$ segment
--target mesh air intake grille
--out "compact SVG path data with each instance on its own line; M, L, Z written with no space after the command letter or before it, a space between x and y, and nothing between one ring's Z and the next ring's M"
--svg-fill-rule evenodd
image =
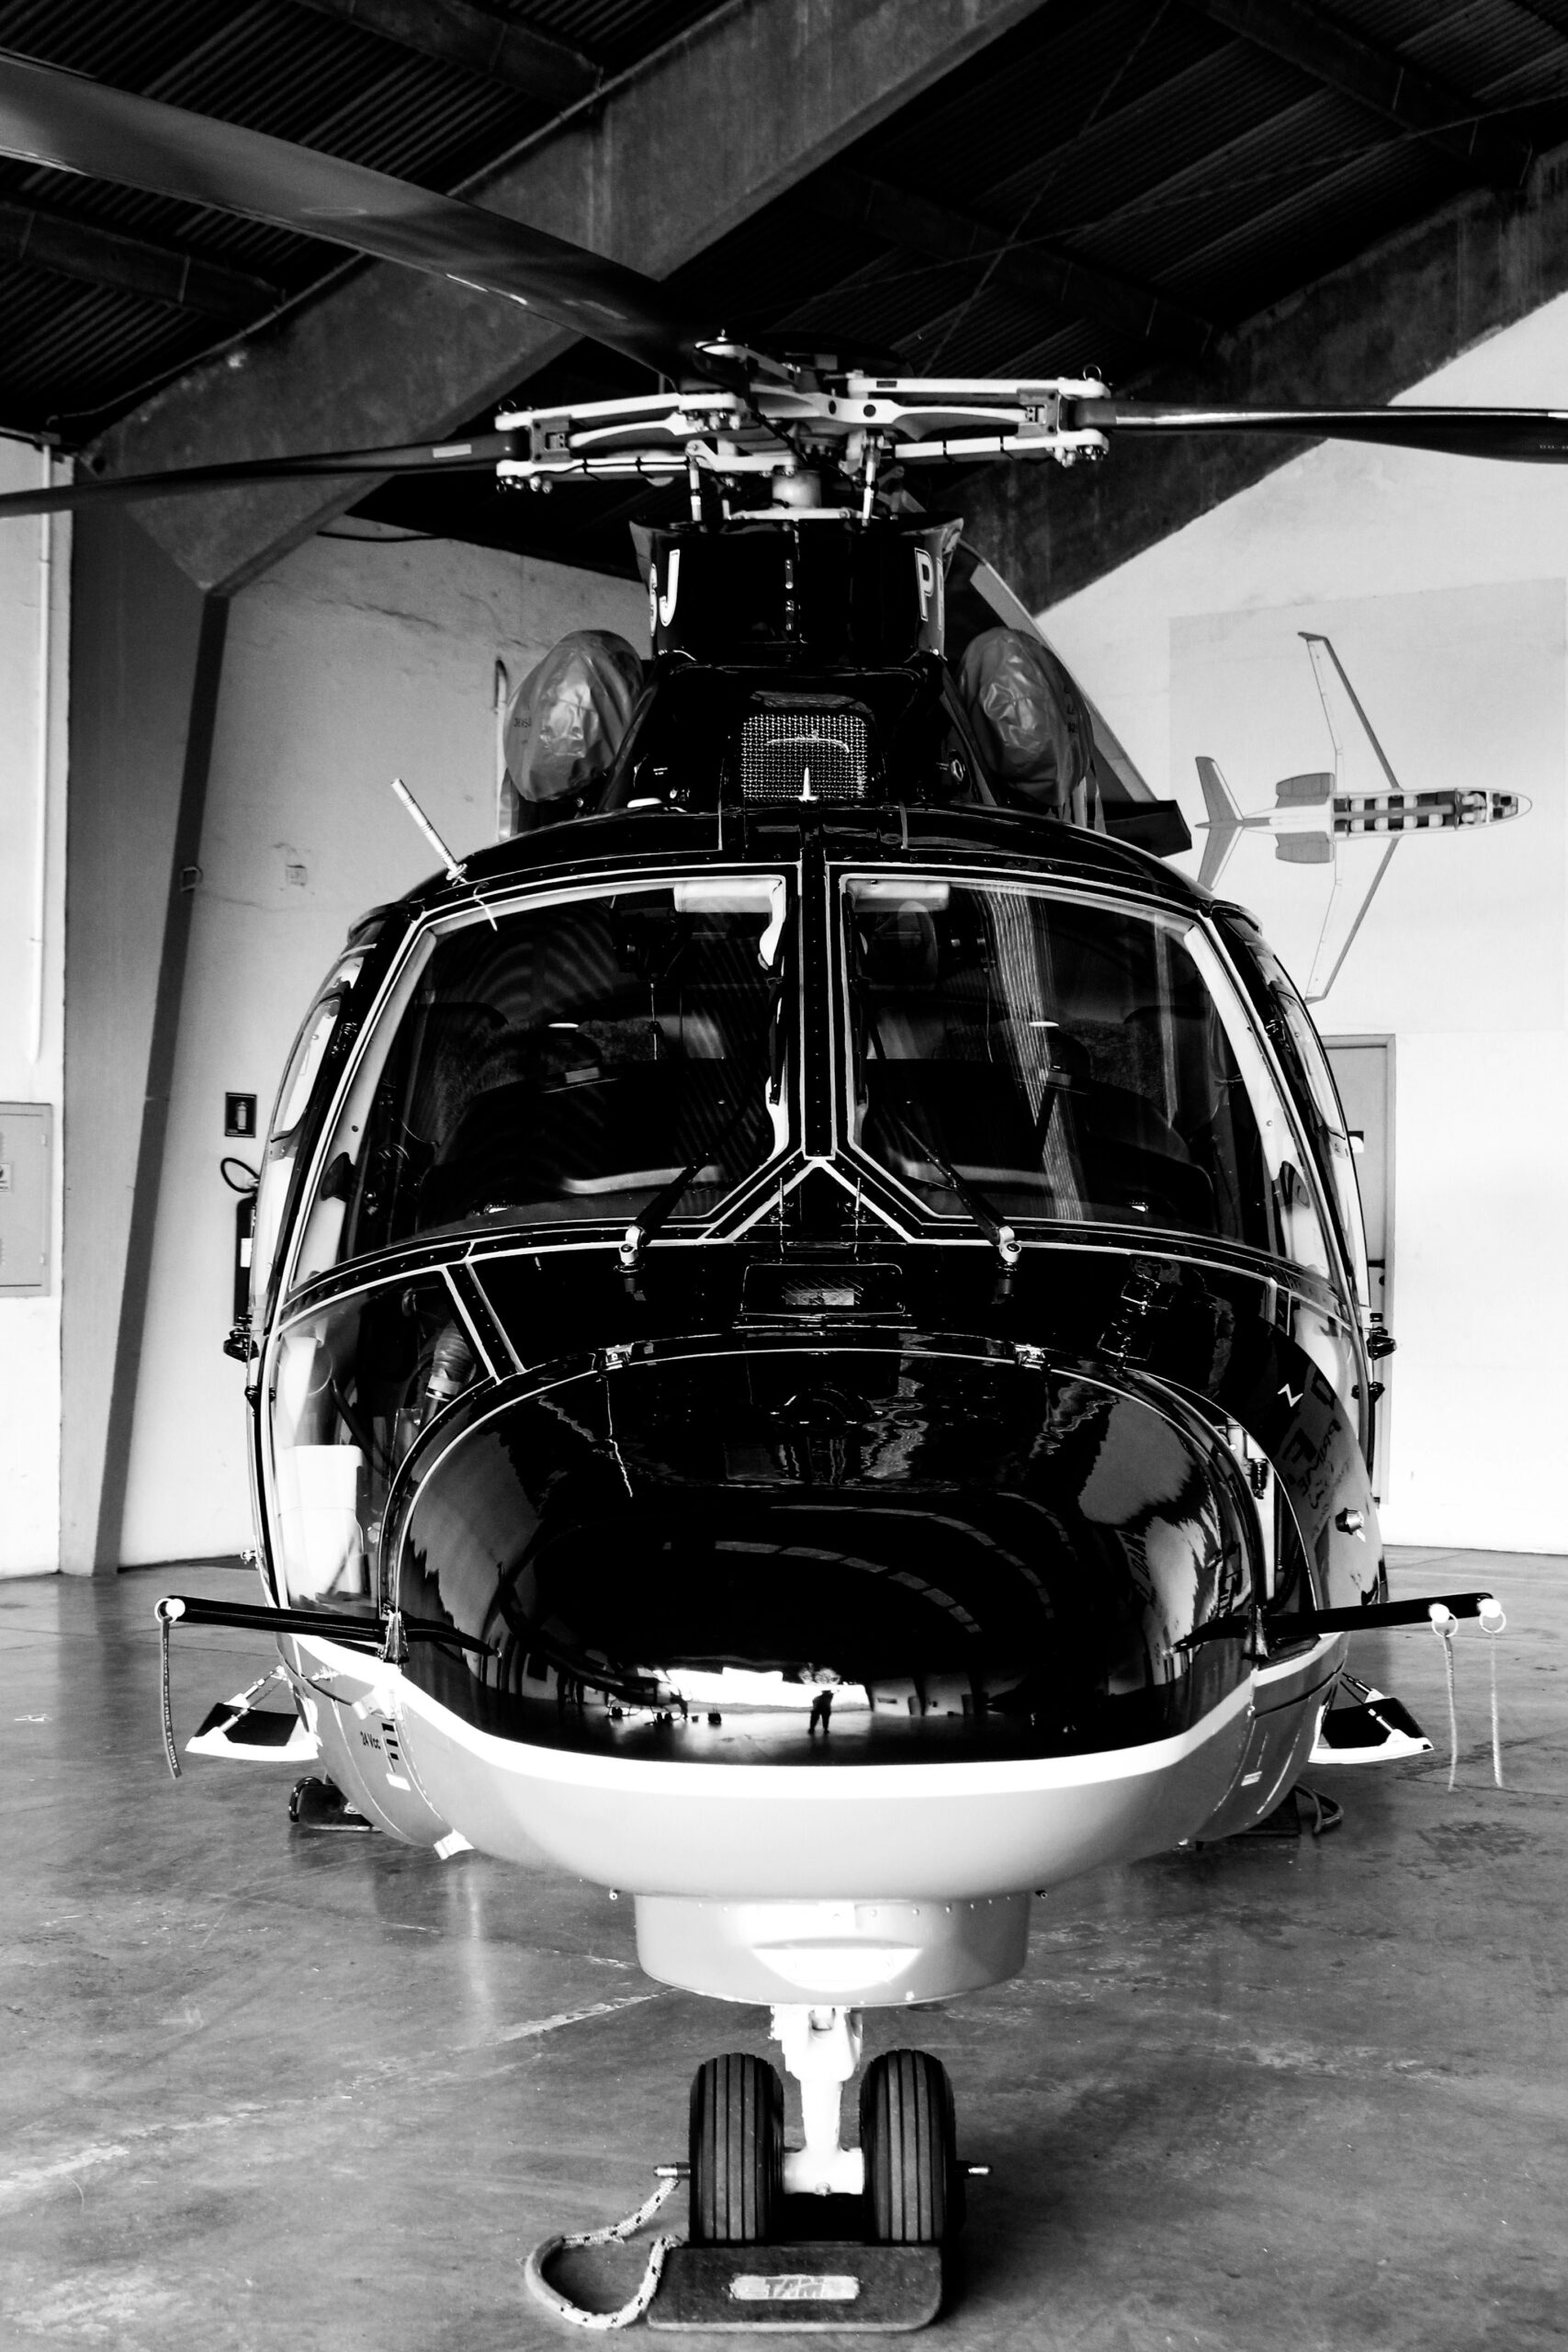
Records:
M852 712L800 707L789 710L766 710L744 720L741 741L741 777L743 796L748 801L864 801L868 787L868 736L865 718Z

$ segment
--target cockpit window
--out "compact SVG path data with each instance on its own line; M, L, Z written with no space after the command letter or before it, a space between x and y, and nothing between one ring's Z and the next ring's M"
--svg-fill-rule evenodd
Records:
M694 1170L677 1214L699 1217L788 1141L789 958L784 878L750 871L579 895L489 920L480 912L438 940L418 974L383 1053L353 1084L320 1188L344 1204L337 1256L355 1257L440 1227L626 1218L684 1170Z
M264 1305L284 1209L300 1143L302 1123L329 1047L368 951L368 942L342 958L307 1013L289 1057L270 1126L260 1174L251 1261L251 1313L258 1319Z
M1286 1256L1323 1274L1329 1265L1313 1192L1245 1009L1198 925L1012 884L883 874L845 882L853 1141L941 1216L959 1216L977 1193L1005 1216L1193 1231Z

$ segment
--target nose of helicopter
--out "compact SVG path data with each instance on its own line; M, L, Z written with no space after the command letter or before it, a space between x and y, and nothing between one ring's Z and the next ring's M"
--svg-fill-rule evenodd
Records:
M1249 1589L1248 1500L1228 1453L1127 1385L975 1352L816 1343L811 1348L727 1349L632 1363L481 1407L430 1470L401 1524L395 1589L408 1615L461 1627L484 1651L414 1644L404 1669L404 1747L432 1805L483 1851L564 1868L658 1904L987 1904L1194 1836L1231 1787L1248 1734L1249 1667L1239 1637L1185 1644L1197 1626L1238 1611ZM683 1957L694 1914L652 1911L646 1924L661 1975L756 2000L762 1970L818 1969L818 1938L746 1928L747 1962ZM900 1912L866 1931L889 1964L931 1940ZM900 1999L926 1976L917 1973L858 1983L855 1999ZM980 1966L973 1920L953 1948Z
M602 1754L747 1765L829 1753L842 1764L1066 1753L1177 1729L1229 1645L1179 1646L1200 1623L1240 1605L1249 1571L1237 1508L1201 1439L1115 1385L998 1359L861 1346L733 1351L631 1364L481 1409L431 1470L406 1516L396 1570L400 1607L488 1644L464 1666L422 1652L450 1700L502 1736Z

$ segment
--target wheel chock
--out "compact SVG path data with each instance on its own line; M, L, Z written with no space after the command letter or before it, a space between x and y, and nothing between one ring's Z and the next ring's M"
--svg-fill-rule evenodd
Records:
M942 2303L944 2282L943 2249L938 2245L869 2245L863 2241L838 2240L781 2245L682 2245L671 2250L645 2323L652 2329L801 2333L908 2332L934 2322Z

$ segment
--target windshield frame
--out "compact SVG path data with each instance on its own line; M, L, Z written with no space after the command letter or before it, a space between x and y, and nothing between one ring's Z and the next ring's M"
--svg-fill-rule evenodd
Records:
M855 1139L855 1057L849 939L849 886L855 881L938 883L980 891L1008 891L1077 907L1094 905L1121 917L1168 926L1199 969L1253 1099L1258 1083L1267 1088L1327 1261L1322 1269L1286 1253L1272 1176L1268 1211L1271 1247L1190 1227L1134 1225L1102 1217L1076 1219L1008 1209L1007 1221L1024 1239L1063 1247L1138 1249L1173 1257L1237 1261L1261 1266L1293 1288L1330 1294L1339 1307L1352 1295L1337 1224L1295 1095L1256 1008L1235 970L1225 940L1207 910L1163 895L1122 893L1103 885L1018 871L1017 867L926 854L896 866L858 859L833 860L827 870L831 968L834 1148L845 1165L884 1196L884 1213L910 1237L993 1246L967 1207L942 1211Z
M514 1243L524 1234L552 1249L601 1249L627 1225L626 1208L570 1220L520 1215L478 1226L468 1220L426 1228L346 1257L339 1252L346 1204L322 1198L322 1180L348 1131L363 1130L374 1095L425 970L442 943L457 934L536 910L692 883L717 887L728 881L783 886L784 917L773 954L781 989L794 991L795 1018L784 1017L784 1064L773 1149L706 1209L675 1208L665 1230L703 1240L750 1213L753 1194L769 1193L779 1167L798 1150L801 1137L800 1073L805 1047L805 1018L799 950L799 863L784 858L763 864L692 859L565 877L558 872L502 899L476 899L433 911L409 927L364 1018L310 1144L299 1185L284 1212L274 1312L282 1320L315 1285L372 1271L384 1261L418 1256L465 1257L492 1238Z

